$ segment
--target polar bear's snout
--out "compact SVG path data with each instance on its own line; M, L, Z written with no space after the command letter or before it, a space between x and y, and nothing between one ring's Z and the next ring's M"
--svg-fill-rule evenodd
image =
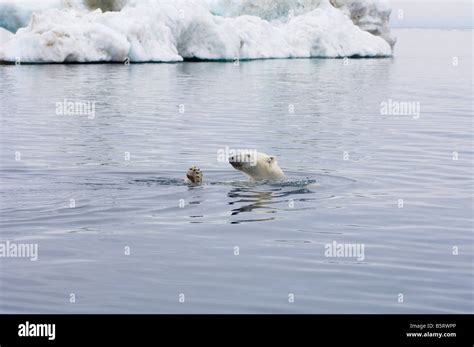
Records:
M228 160L231 165L235 168L238 169L243 167L244 166L256 166L257 152L254 153L242 153L235 155L229 157Z
M228 159L229 163L235 168L238 169L242 167L243 165L243 163L238 156L230 156Z

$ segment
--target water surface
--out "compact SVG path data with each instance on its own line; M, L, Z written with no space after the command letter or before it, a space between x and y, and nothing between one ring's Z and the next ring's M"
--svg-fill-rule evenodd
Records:
M399 30L394 59L349 59L347 65L340 59L265 60L234 63L189 62L176 64L88 65L42 65L0 66L0 176L1 190L0 203L1 241L38 243L40 257L36 263L24 258L0 258L0 313L180 313L184 312L265 313L472 313L472 211L473 207L472 92L472 31ZM289 178L285 184L251 184L228 164L217 161L217 150L226 148L254 148L276 156ZM65 99L96 101L95 118L56 115L56 103ZM332 242L364 244L365 259L325 257L325 245ZM380 115L381 102L389 100L420 103L420 117ZM192 188L182 183L186 169L194 164L203 169L205 185ZM76 295L76 303L69 302L71 292ZM452 58L458 57L458 65L453 67Z

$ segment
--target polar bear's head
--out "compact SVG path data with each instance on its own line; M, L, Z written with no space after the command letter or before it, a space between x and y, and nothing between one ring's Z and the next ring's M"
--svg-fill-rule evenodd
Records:
M276 157L259 152L254 152L250 153L244 153L232 156L228 158L230 164L236 169L242 172L254 180L281 180L285 178L285 176L278 164Z

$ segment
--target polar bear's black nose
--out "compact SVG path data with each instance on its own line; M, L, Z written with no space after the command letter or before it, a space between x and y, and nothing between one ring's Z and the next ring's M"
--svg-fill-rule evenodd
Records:
M229 163L235 168L241 167L242 165L243 164L239 161L239 157L237 156L230 156L228 159Z

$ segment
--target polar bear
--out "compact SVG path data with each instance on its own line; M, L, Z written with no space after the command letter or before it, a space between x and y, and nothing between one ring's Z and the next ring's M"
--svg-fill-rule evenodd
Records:
M236 169L243 172L246 175L252 180L266 180L279 181L285 179L285 175L279 166L275 156L266 154L261 152L252 152L248 153L244 153L228 157L229 163Z
M279 166L276 157L272 155L268 155L264 153L255 151L253 152L246 152L232 156L228 158L229 163L236 169L242 172L253 181L262 180L280 181L286 179L285 175ZM191 185L201 185L203 180L202 172L197 166L193 166L187 170L185 182Z

